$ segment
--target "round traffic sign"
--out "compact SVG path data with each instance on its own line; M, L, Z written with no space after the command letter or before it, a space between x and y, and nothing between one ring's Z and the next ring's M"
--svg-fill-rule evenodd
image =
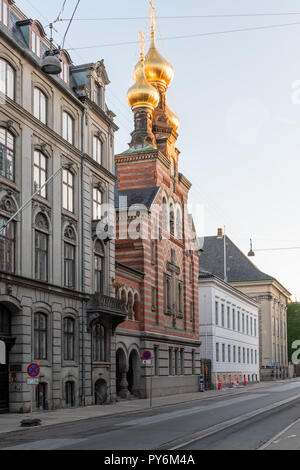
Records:
M30 377L38 377L40 373L40 369L38 365L35 363L33 363L29 365L27 369L27 372Z
M151 352L149 351L144 351L142 356L144 360L150 360L151 358Z

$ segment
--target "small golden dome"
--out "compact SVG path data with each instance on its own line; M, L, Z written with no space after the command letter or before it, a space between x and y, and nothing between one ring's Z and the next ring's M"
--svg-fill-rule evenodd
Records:
M177 115L167 106L166 107L167 115L172 127L175 131L177 131L180 125L180 121Z
M158 105L160 98L158 91L147 81L144 70L144 65L140 65L141 71L137 80L135 84L128 90L127 97L128 103L133 110L138 107L148 107L153 111Z
M154 35L152 37L150 48L145 58L145 75L149 83L161 83L165 88L169 87L173 79L174 75L174 70L171 64L168 63L159 53L156 46ZM136 80L139 78L141 70L141 65L140 60L136 65L134 71L134 76Z

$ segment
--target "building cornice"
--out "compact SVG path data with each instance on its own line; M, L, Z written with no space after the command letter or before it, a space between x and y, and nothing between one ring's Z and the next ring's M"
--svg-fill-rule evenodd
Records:
M210 285L213 287L217 286L225 291L230 294L258 308L259 307L259 303L252 298L242 292L234 287L230 284L227 283L218 277L211 274L209 277L205 278L199 278L199 285Z
M283 295L288 298L292 295L284 286L275 279L271 279L269 280L249 281L233 281L229 283L235 286L245 287L254 286L273 286Z

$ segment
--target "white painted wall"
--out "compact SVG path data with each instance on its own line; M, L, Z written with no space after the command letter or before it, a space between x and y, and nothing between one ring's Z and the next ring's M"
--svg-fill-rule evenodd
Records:
M199 280L199 329L201 344L200 354L202 358L212 359L212 373L218 374L227 373L231 374L252 375L256 375L259 381L259 338L258 305L254 301L227 284L214 277ZM216 323L215 306L216 300L218 303L218 324ZM219 343L219 359L217 362L216 351L216 343ZM242 315L244 314L245 321L244 334L242 331ZM225 361L223 361L222 354L222 345L225 344ZM240 311L240 331L238 331L238 324L237 315ZM222 305L224 305L224 327L222 324ZM241 363L238 359L238 348L241 348ZM234 345L236 349L236 359L234 362L233 351ZM235 313L235 329L233 329L233 310ZM228 344L230 347L231 356L229 361L228 352ZM248 335L246 329L246 319L248 315ZM229 308L229 326L227 319L227 308ZM243 348L245 348L245 364L243 361ZM256 320L256 336L254 329L254 320ZM247 349L249 349L249 363L247 360ZM251 335L250 322L252 317L252 333ZM251 360L251 349L253 352L253 364ZM256 352L256 362L255 359L255 350Z

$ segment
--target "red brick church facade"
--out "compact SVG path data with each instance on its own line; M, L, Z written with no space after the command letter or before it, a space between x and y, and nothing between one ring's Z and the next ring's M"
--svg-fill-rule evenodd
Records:
M198 266L199 258L192 221L186 210L191 183L178 171L179 152L176 147L179 120L167 105L166 93L173 77L173 68L159 54L155 41L154 16L152 16L151 48L144 58L142 47L141 59L135 69L135 83L128 93L128 101L134 113L135 126L129 149L115 157L117 172L117 188L116 197L117 219L116 256L117 265L115 285L118 297L127 303L128 319L117 328L116 360L117 394L125 398L131 395L144 397L149 395L150 374L153 373L153 396L199 391L199 378L200 368L198 318ZM141 357L143 350L152 351L152 366L142 364Z

